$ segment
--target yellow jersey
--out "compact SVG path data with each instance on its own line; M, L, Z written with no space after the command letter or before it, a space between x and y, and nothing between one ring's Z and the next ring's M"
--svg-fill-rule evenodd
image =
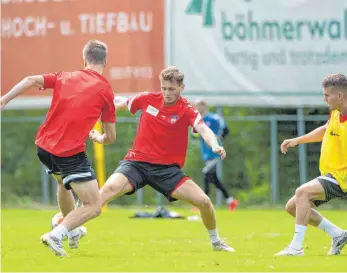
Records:
M321 148L320 165L320 171L322 175L330 174L335 177L341 188L345 192L347 192L347 115L342 116L340 112L334 109L331 113L327 128L324 135Z

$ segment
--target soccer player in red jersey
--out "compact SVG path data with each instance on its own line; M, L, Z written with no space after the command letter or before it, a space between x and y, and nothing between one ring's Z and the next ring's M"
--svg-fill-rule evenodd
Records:
M160 72L161 92L144 92L128 100L115 98L116 107L127 107L132 114L140 110L142 111L137 133L133 146L128 152L125 158L100 191L102 202L106 203L116 197L125 194L132 194L137 190L148 185L164 195L170 201L183 200L199 208L203 222L210 236L213 249L220 251L235 251L220 239L216 226L215 210L209 198L196 183L191 180L181 169L185 161L188 139L188 130L191 125L212 148L214 152L219 154L223 160L226 155L224 148L219 146L215 135L202 120L201 115L186 99L180 96L184 89L184 74L174 67L169 67Z
M88 138L103 144L109 144L115 141L116 137L115 125L116 119L114 102L114 94L108 81L102 75L106 64L107 48L106 44L92 39L83 47L83 55L85 68L81 70L72 72L61 72L42 75L28 76L19 83L0 99L2 108L10 101L30 87L38 87L43 90L47 88L53 89L53 98L44 123L40 127L36 136L37 154L40 160L47 168L49 173L55 176L58 183L58 190L57 194L59 206L64 218L63 222L51 231L41 237L42 242L49 247L57 256L67 256L62 244L62 238L68 235L69 248L77 248L81 235L79 226L87 221L101 214L102 203L95 174L85 153L85 143ZM100 117L103 124L104 134L91 130ZM75 209L75 201L71 189L75 192L84 205Z

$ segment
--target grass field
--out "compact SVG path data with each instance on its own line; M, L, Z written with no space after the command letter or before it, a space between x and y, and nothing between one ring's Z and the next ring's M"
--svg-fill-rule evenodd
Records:
M95 220L87 223L88 235L81 240L80 248L72 251L68 250L70 257L66 258L55 257L49 250L40 243L39 237L50 228L50 220L55 211L41 210L20 210L4 209L2 213L2 223L1 228L2 234L2 271L23 271L68 272L145 271L206 271L264 271L268 272L289 271L314 272L337 271L342 272L347 270L347 246L340 256L329 257L325 256L330 246L330 238L319 229L309 228L305 240L305 257L286 257L274 258L273 254L279 251L289 243L293 235L294 221L285 212L274 210L242 210L232 213L225 210L218 210L219 230L222 237L226 237L236 252L232 253L213 252L210 247L208 237L200 221L156 219L128 219L136 210L111 209ZM346 211L325 211L324 214L337 224L342 226L347 227ZM189 210L180 210L172 209L186 216L194 214Z

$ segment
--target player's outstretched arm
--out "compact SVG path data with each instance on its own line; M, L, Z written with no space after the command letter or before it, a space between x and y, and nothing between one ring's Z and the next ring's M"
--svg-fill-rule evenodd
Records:
M115 96L114 100L114 104L116 108L116 110L123 109L127 108L127 102L128 98L120 96Z
M288 148L297 146L299 144L310 143L317 142L321 142L323 139L327 126L327 124L326 124L322 126L305 135L296 138L288 139L284 140L282 144L281 145L281 153L286 154L288 150Z
M41 75L32 75L34 76L29 76L25 78L16 85L6 94L0 98L1 108L2 109L4 108L6 104L19 95L28 89L35 86L41 88L44 86L44 77Z
M214 152L220 155L223 160L226 156L226 153L223 147L219 146L217 138L213 132L206 124L202 123L198 124L197 124L194 129L196 130L208 145L212 148L213 152Z

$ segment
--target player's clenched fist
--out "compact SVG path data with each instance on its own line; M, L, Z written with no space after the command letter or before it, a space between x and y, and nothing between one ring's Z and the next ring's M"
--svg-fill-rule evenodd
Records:
M288 139L284 140L282 144L281 145L281 152L284 154L286 154L288 150L289 147L294 147L298 145L299 143L298 139L296 138L292 138L294 139Z
M218 154L222 157L220 158L223 159L226 157L226 152L223 147L219 146L216 146L212 148L213 152Z
M100 133L96 130L91 130L89 133L89 139L96 142L101 143L101 137L102 137Z

